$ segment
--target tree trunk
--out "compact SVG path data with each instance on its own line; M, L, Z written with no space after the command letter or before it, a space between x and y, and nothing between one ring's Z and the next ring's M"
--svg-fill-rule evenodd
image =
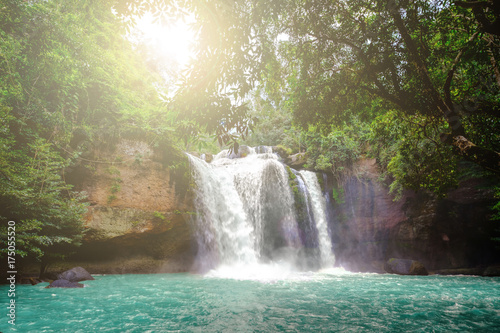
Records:
M454 152L468 160L473 162L479 165L485 169L500 175L500 153L478 146L473 143L463 136L458 135L452 137L452 145L454 148Z

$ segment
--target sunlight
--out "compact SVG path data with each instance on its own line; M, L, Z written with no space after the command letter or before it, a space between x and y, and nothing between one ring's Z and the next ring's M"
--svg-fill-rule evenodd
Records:
M195 34L190 28L190 24L195 20L190 17L173 20L167 24L163 24L159 22L155 22L152 14L148 13L137 20L136 28L141 36L142 41L154 50L160 58L167 66L171 65L183 67L188 63L190 59L195 57L192 45L195 39Z

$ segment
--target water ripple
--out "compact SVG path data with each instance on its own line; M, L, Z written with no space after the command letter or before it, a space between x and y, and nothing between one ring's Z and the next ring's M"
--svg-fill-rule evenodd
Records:
M389 332L400 331L423 332L492 332L500 327L500 278L430 276L426 277L408 277L391 275L330 273L319 272L293 275L270 283L252 280L227 279L184 274L150 275L99 276L93 281L88 281L88 288L78 289L44 289L45 284L34 286L18 286L17 326L9 331L5 321L0 323L1 332L184 332L355 332L364 331Z

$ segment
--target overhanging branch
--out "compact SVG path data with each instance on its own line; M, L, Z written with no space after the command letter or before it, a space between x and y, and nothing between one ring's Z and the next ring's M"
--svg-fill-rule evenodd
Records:
M445 97L445 103L447 104L448 108L452 108L452 102L450 90L453 77L460 59L468 46L479 34L479 32L475 32L469 39L467 43L459 52L455 58L451 69L449 70L443 89Z

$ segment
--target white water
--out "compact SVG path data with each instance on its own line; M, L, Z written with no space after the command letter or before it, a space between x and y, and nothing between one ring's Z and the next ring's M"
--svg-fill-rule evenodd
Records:
M210 264L211 260L226 264L234 264L240 262L253 263L257 262L255 247L252 237L253 229L245 213L242 202L236 190L234 182L234 175L227 172L225 168L216 168L197 158L189 156L193 167L193 174L197 187L197 194L196 201L197 211L196 228L199 245L199 261L209 261L201 265Z
M281 279L295 271L298 260L309 260L307 256L311 253L304 247L302 238L311 237L306 230L301 230L297 221L294 199L285 167L269 149L258 148L264 154L257 154L256 149L248 148L249 154L243 158L235 158L226 151L219 153L211 164L189 155L192 167L192 173L196 186L196 203L197 214L194 228L198 242L197 270L205 272L211 270L210 275L238 278L248 278ZM312 260L320 260L320 267L328 268L334 266L324 209L325 205L315 172L301 172L306 181L310 198L313 218L309 218L309 223L317 222L318 238L317 242L321 258L310 258Z
M314 218L316 222L316 226L318 231L318 240L321 257L321 267L332 267L335 262L335 258L332 252L332 243L329 235L326 214L326 203L321 191L321 188L315 173L307 170L302 170L300 172L310 193L313 210Z

